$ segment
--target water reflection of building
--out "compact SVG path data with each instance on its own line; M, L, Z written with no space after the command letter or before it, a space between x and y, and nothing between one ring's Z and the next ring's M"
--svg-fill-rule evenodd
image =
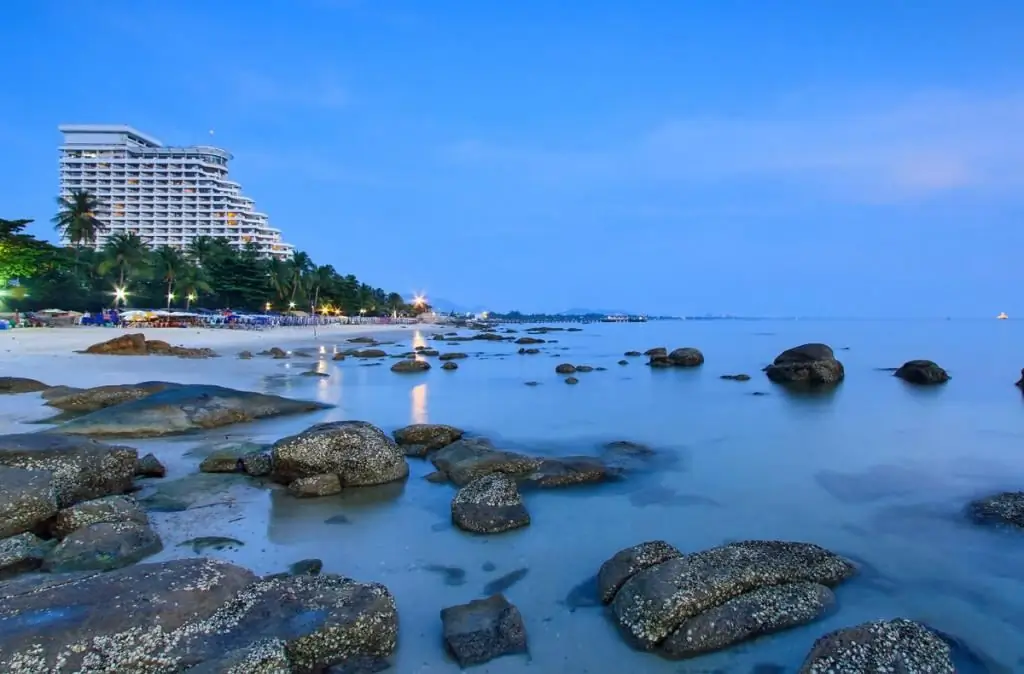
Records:
M428 392L426 383L421 383L412 388L410 392L411 407L410 412L410 423L417 424L421 424L428 423L427 401Z

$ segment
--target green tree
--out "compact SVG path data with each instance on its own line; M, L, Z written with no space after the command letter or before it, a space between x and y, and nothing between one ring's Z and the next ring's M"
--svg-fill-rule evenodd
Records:
M304 282L314 267L312 260L307 253L300 251L296 251L289 262L290 270L290 280L291 290L289 300L289 309L296 303L297 294L300 289L305 293L308 289L304 287Z
M97 218L96 214L100 207L100 203L96 197L87 191L83 190L74 190L68 198L57 197L59 212L52 218L55 228L76 250L76 261L83 245L94 246L98 236L107 229L106 225Z
M204 235L200 235L191 240L187 249L187 254L195 264L201 267L215 255L221 252L223 242L219 242L216 238Z
M174 296L175 284L188 266L188 260L179 248L164 245L158 248L153 253L153 265L160 278L166 285L167 310L169 309Z
M146 242L134 232L113 234L101 250L101 257L97 270L102 276L115 269L118 274L117 288L123 290L127 279L134 275L141 275L147 269L149 252Z

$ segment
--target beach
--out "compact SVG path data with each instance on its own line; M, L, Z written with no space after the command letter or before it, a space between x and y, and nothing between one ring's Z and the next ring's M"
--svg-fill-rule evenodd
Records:
M167 469L166 477L138 481L140 500L158 493L188 500L187 510L148 513L163 546L146 563L210 555L266 575L281 572L300 559L321 559L324 573L384 584L395 597L400 618L398 648L388 660L396 672L456 672L460 669L442 646L440 610L500 590L523 614L530 654L506 656L479 666L479 672L795 672L818 636L865 621L905 617L923 622L957 639L960 672L1016 671L1024 653L1016 636L1024 626L1024 587L1016 570L1023 538L978 527L961 516L971 498L1024 484L1017 350L1021 326L1010 322L731 322L582 325L541 335L538 345L515 345L527 325L499 341L436 341L437 326L342 326L276 329L263 332L181 329L143 330L147 338L215 350L221 357L194 360L162 356L105 356L74 353L124 331L107 329L26 329L0 333L0 373L74 387L158 381L215 385L329 404L327 409L159 438L118 439L143 454L152 453ZM861 572L835 589L837 609L808 624L678 663L630 648L586 588L605 561L624 548L659 538L688 553L748 539L812 542L856 562ZM507 450L543 457L597 456L610 441L648 446L657 460L617 482L524 492L530 525L501 534L471 535L452 525L451 502L457 488L424 479L436 469L429 460L409 456L409 478L317 498L297 498L281 486L239 475L198 473L202 459L228 446L264 447L320 422L364 420L389 433L408 424L450 424ZM828 342L845 366L846 380L826 395L796 395L770 382L760 370L783 350L808 341ZM428 372L404 375L389 371L396 358L333 360L358 337L373 337L390 356L429 348L466 353L455 371L443 371L435 357ZM37 392L3 397L0 433L26 433L50 428L38 422L55 413ZM944 386L914 388L881 370L918 357L933 358L954 376ZM659 347L699 346L707 360L700 367L656 369L624 352ZM189 541L205 537L235 539L237 544L197 552ZM559 363L588 364L572 387L554 369ZM291 358L237 358L238 351L259 352L272 347L290 351ZM720 375L748 373L750 381L722 380Z

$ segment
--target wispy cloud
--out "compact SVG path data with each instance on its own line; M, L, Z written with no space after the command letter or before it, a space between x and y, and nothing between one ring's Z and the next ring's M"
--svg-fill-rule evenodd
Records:
M1024 139L1018 131L1024 126L1024 96L1016 95L991 98L935 94L909 97L889 104L837 109L830 113L796 111L783 115L736 117L674 118L619 143L582 151L497 146L481 141L462 141L443 149L443 159L462 164L500 168L548 183L592 183L609 180L702 185L750 180L816 190L834 199L877 202L921 200L956 192L1003 192L1024 187Z

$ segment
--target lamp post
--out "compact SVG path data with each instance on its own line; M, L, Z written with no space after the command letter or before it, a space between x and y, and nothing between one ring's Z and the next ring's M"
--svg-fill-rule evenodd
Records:
M175 296L173 292L169 292L167 296L167 310L170 310L171 304Z

